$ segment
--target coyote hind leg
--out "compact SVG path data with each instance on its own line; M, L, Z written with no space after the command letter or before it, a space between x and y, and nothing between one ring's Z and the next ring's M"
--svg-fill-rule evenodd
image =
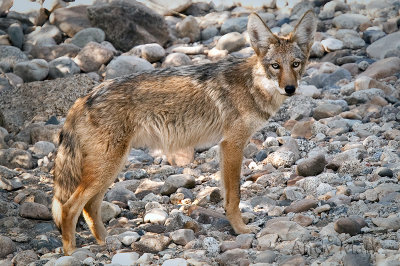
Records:
M96 239L99 243L103 243L106 235L106 231L101 219L101 203L104 195L108 187L113 183L127 152L129 146L125 146L120 149L115 149L115 151L102 158L86 157L83 165L82 178L80 183L67 202L62 205L62 220L61 224L63 246L65 255L69 255L74 251L76 246L75 235L76 224L80 214L84 209L84 217Z
M83 211L83 215L92 233L96 239L98 243L98 244L103 245L105 242L105 238L107 234L107 232L101 218L101 205L104 197L105 191L101 191L103 192L100 192L94 196L88 201L84 207Z

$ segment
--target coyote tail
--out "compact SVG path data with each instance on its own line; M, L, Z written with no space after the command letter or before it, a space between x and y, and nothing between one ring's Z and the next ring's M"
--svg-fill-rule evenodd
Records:
M60 228L62 219L62 207L74 192L81 181L83 157L82 154L79 137L74 129L73 123L68 123L68 119L60 132L59 139L59 146L54 168L54 193L52 205L52 209L53 219L58 228ZM71 110L68 116L73 116L77 113ZM73 121L76 119L69 119Z

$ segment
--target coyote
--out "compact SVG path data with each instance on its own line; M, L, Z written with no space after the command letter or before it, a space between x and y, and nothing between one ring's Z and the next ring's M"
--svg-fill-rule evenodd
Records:
M275 36L260 17L254 13L249 16L247 28L251 45L255 52L254 56L244 59L231 58L208 64L168 68L134 74L106 81L96 87L86 96L77 100L69 111L60 135L60 144L55 162L54 175L54 196L52 206L52 211L55 224L61 229L64 254L71 254L75 248L75 231L77 220L81 212L99 244L104 244L106 231L101 219L100 208L105 193L122 167L131 147L145 147L164 150L168 155L189 147L197 147L219 142L226 215L236 234L254 232L258 227L245 225L239 208L240 194L240 178L243 149L251 136L262 127L287 98L295 93L300 78L305 70L316 29L316 19L313 11L308 11L303 16L292 33L284 37Z

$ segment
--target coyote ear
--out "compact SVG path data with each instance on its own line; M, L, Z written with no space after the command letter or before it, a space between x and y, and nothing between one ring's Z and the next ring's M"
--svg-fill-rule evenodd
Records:
M291 40L299 45L302 51L308 54L313 43L317 25L317 20L312 10L308 10L303 16L296 26L291 36Z
M266 53L270 44L277 41L277 38L271 31L257 13L253 13L249 16L247 29L250 38L250 42L252 47L257 55L262 55Z

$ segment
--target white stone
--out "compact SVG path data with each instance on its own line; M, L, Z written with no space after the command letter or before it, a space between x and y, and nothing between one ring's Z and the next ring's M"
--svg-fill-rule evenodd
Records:
M118 253L113 256L112 261L113 264L118 264L122 266L128 266L132 265L137 262L137 261L139 258L139 254L135 252L129 252L125 253Z
M327 52L339 50L343 49L343 42L337 39L333 38L328 38L326 39L321 41L321 43Z
M165 220L167 219L168 215L164 210L157 208L153 208L155 209L152 209L148 212L146 214L144 218L144 223L149 222L155 224L164 224Z

